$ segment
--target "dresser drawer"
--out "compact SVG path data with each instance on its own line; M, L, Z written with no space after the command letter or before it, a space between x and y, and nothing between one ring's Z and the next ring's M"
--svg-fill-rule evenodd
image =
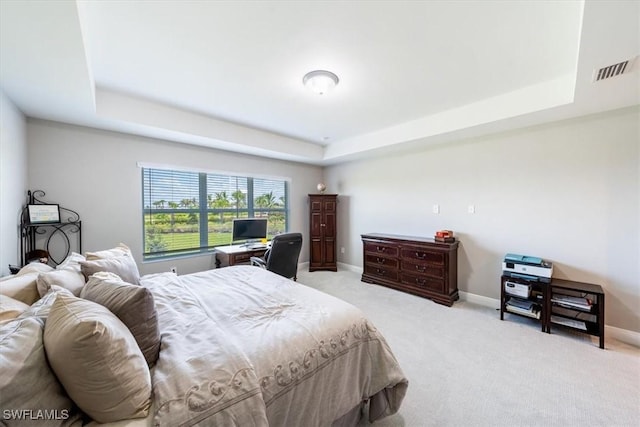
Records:
M374 276L378 278L381 278L394 281L398 281L398 270L395 268L391 268L382 266L378 266L370 264L365 264L364 273L365 275Z
M253 254L247 253L243 253L241 254L234 254L233 256L233 260L235 264L249 262L252 255Z
M364 242L364 249L366 253L376 254L383 255L391 257L398 257L398 249L397 245L374 242Z
M379 255L367 254L366 256L365 263L374 265L380 267L392 268L397 270L399 262L397 258L391 258Z
M409 286L413 288L421 289L425 289L437 292L442 294L445 290L445 281L440 279L432 278L424 275L414 274L402 272L400 276L400 280L402 284Z
M407 261L403 260L401 263L401 271L408 273L412 273L420 275L424 275L439 279L444 279L445 275L445 271L443 267L423 262Z
M422 247L417 247L407 246L402 248L401 255L401 259L411 261L428 263L434 265L445 266L445 254L441 252L431 251L427 249Z

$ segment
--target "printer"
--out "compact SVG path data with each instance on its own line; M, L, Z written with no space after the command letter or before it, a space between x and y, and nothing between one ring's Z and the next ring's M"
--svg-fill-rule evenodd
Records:
M508 253L506 254L502 263L503 275L510 277L523 279L531 281L538 281L548 283L551 281L553 270L553 264L538 257Z

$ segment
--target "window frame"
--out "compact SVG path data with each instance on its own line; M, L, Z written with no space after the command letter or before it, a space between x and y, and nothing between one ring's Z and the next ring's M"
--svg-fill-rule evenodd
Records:
M284 217L284 232L289 231L290 201L290 191L291 179L283 177L252 175L229 172L202 170L168 166L162 166L139 163L138 165L141 169L142 199L142 254L143 262L151 262L171 259L206 255L212 253L216 247L227 245L227 243L220 243L210 244L210 234L209 229L210 215L234 214L234 218L255 218L255 212L282 213ZM171 249L155 252L147 252L147 215L154 214L177 214L197 214L198 218L199 247L178 249ZM175 208L170 207L154 208L152 203L147 207L148 196L146 183L146 174L148 170L182 173L195 173L198 177L198 208ZM233 206L226 208L209 207L209 194L214 195L218 192L209 189L207 180L208 176L247 180L246 207L240 208ZM283 184L284 200L284 206L275 208L263 208L255 205L254 191L258 180L273 181ZM243 212L247 216L241 216Z

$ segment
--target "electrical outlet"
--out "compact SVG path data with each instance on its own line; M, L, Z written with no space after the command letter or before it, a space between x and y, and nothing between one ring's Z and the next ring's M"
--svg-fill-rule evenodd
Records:
M440 211L439 205L438 204L434 204L432 207L432 211L434 214L438 214Z
M474 214L475 212L475 205L471 204L472 205L468 205L468 213L470 214Z
M172 266L171 268L170 266L170 272L171 272L175 274L177 274L177 268L176 266Z

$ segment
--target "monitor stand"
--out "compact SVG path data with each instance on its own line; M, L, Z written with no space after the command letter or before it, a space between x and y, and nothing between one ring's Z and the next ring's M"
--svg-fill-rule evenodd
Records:
M244 243L239 246L248 248L257 247L255 246L261 247L265 245L261 244L261 240L259 239L252 239L248 240Z

